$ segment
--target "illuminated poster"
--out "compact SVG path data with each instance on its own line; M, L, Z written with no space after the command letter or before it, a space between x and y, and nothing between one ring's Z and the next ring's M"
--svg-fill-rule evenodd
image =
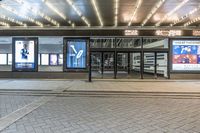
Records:
M173 57L172 70L185 71L196 71L200 70L200 41L191 40L174 40L172 43L173 53Z
M28 69L35 69L35 41L33 40L24 41L22 40L15 40L15 54L14 52L15 56L15 69L21 69L19 70Z
M67 68L86 68L86 52L87 54L86 48L86 44L87 44L85 40L74 40L70 41L67 41L67 62L66 60L67 65L66 63Z
M58 58L57 54L50 54L50 65L58 65Z

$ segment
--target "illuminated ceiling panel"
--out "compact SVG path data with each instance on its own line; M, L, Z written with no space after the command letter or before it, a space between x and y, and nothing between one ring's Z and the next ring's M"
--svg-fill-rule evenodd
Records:
M180 26L184 27L185 26L189 27L192 26L199 26L200 22L199 18L200 4L199 0L135 0L2 0L0 3L0 10L1 14L0 19L1 22L8 23L10 27L15 26L26 26L53 27L61 26L70 27L72 26L76 28L80 26L89 28L92 27L97 27L102 28L111 27L115 28L123 26L128 28L133 27L152 27L156 26L159 27L166 26L171 27Z

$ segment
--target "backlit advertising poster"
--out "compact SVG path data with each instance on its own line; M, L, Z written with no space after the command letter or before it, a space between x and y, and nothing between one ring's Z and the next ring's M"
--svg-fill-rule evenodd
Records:
M22 71L25 70L32 71L36 69L35 60L36 57L35 56L36 52L35 54L36 41L34 40L29 39L25 40L23 39L19 40L17 39L15 40L14 41L14 70L18 70Z
M50 65L58 65L58 55L56 54L50 54Z
M66 63L67 68L77 69L79 68L83 69L81 68L86 68L86 60L87 48L87 44L86 40L71 40L69 41L68 39L67 44L67 51L66 55L67 53L66 59L67 57L66 61L67 65Z
M172 43L172 50L173 54L172 61L172 70L179 71L199 71L200 69L200 41L196 40L173 40Z

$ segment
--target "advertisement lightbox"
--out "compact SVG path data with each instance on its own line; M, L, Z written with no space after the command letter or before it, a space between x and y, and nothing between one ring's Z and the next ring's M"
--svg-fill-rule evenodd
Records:
M20 71L36 71L37 67L37 64L35 63L37 59L37 49L36 51L37 43L36 45L37 41L36 39L27 39L21 38L23 39L15 39L17 38L13 39L13 44L14 42L13 49L14 60L13 66L13 70Z
M175 71L200 71L200 41L198 40L173 40L172 43L172 70Z
M86 68L86 62L87 46L87 41L85 40L69 40L67 41L66 60L66 64L67 68L73 69L77 69L82 68L80 69Z

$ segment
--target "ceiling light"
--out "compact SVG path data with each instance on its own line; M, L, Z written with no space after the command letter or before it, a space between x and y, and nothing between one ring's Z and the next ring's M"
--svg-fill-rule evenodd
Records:
M66 0L66 1L74 10L78 15L80 18L81 16L81 19L85 22L88 27L90 27L90 23L89 22L86 18L84 15L83 17L83 15L79 9L75 6L72 0Z
M14 9L10 7L5 4L0 4L0 8L1 7L6 10L18 16L26 19L31 22L36 24L37 25L41 27L43 27L43 23L41 23L41 22L34 19L28 16L24 15L21 14Z
M197 17L184 24L184 26L188 26L199 21L200 21L200 17Z
M44 12L39 11L32 6L26 6L27 9L31 11L35 14L38 15L44 19L48 21L54 25L59 26L59 23L55 20L43 13ZM22 5L25 5L25 1L23 0L14 0L17 2Z
M21 26L26 26L27 24L21 21L17 20L13 19L15 18L8 17L5 15L0 15L0 19L1 18L5 20L9 21L13 23L15 23Z
M103 26L103 23L102 18L100 14L100 12L97 6L96 0L91 0L93 6L95 10L97 16L99 20L101 26Z
M163 4L165 1L166 0L159 0L151 10L150 12L142 23L143 24L140 26L144 26L148 21L156 12Z
M187 13L179 18L179 19L175 21L171 24L169 25L172 26L173 26L181 22L195 13L200 10L200 6L196 8L195 8L190 11L188 12L190 13Z
M10 25L8 23L0 21L0 25L7 26L5 27L10 27Z
M142 0L138 0L134 11L130 21L129 20L128 26L131 26L132 22L135 18L135 16L142 3Z
M118 16L119 4L119 0L115 0L115 17L114 18L115 22L115 26L119 25L118 24Z
M187 3L189 0L185 0L183 1L179 4L172 10L164 16L162 20L161 19L158 23L154 24L157 26L161 26L159 25L167 19L167 18L172 17L170 16L174 13Z

